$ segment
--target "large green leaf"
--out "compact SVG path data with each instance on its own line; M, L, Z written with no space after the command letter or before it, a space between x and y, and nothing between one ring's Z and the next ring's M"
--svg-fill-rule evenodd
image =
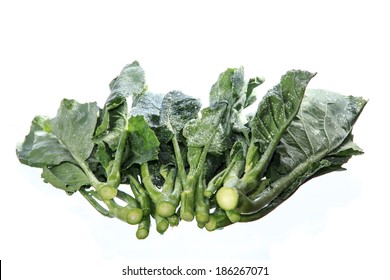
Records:
M178 135L182 130L188 121L196 118L201 106L199 99L192 97L186 95L179 91L171 91L164 96L161 107L160 118L160 124L165 127L173 134Z
M128 106L127 105L127 98L132 97L134 105L143 93L145 88L145 76L144 71L137 61L134 61L133 63L126 65L115 79L111 81L110 86L111 92L106 101L103 109L100 113L100 121L95 132L96 141L103 141L107 143L113 151L117 146L124 129L126 129L127 115Z
M222 117L225 112L226 108L226 104L220 102L219 106L212 109L208 107L202 110L201 113L202 117L198 119L193 119L189 121L186 125L183 130L183 134L187 141L187 146L193 148L199 148L208 147L209 153L220 154L228 149L225 139L226 137L225 132L221 123Z
M296 70L287 72L281 79L280 83L270 90L268 92L263 98L259 104L256 112L250 123L250 126L252 134L252 142L258 142L260 147L260 152L264 152L270 144L275 142L278 143L281 136L289 125L297 113L300 107L305 91L307 85L311 79L315 74L305 71Z
M213 107L219 103L224 102L228 104L228 107L232 107L235 102L240 99L243 92L245 86L244 77L244 70L241 66L240 68L229 68L225 71L219 75L217 82L215 82L211 88L209 96L209 101L210 107Z
M34 167L42 167L46 165L52 166L60 164L62 162L74 162L74 160L68 149L62 144L54 134L52 134L47 126L48 118L40 116L36 116L32 121L29 133L22 143L18 144L16 151L19 160L24 164Z
M343 164L352 156L362 152L352 141L351 130L366 102L363 98L343 95L325 90L307 90L299 112L294 120L283 135L281 139L269 168L270 176L274 182L251 201L251 206L246 209L242 209L244 213L254 209L258 210L270 203L283 193L286 200L301 185L310 178L336 170L340 170Z
M350 135L353 125L367 102L363 98L350 96L345 96L332 92L324 90L307 90L306 95L302 103L300 111L283 136L276 150L276 154L279 158L278 172L282 174L288 174L292 170L302 163L322 155L322 158L329 155L336 154L342 155L342 150L348 154L352 151L358 151L358 147L351 141L344 142Z
M242 96L245 95L245 91L244 71L241 66L240 68L229 68L220 74L217 81L212 85L209 95L209 106L201 111L201 118L190 120L183 129L183 135L186 137L188 146L200 148L206 146L210 153L220 154L230 148L232 144L232 131L233 123L236 119L231 116L237 113L234 109L234 105L241 101Z
M90 155L94 146L93 136L97 120L98 108L95 102L89 103L81 104L74 100L64 99L61 103L60 107L55 118L53 118L50 122L51 131L57 138L70 152L74 158L76 157L81 160L86 160Z
M137 61L132 62L134 63L129 64L124 67L119 75L110 83L110 87L111 93L107 99L106 104L107 109L109 110L120 105L128 97L132 97L135 104L140 96L141 96L145 89L145 74L143 69Z
M49 183L53 186L57 188L61 189L65 191L69 194L73 193L80 189L80 187L85 186L89 186L90 182L85 174L82 169L75 165L68 162L65 162L57 166L51 168L45 167L43 168L42 177L45 182Z
M294 70L286 73L275 87L268 91L259 104L256 112L249 125L251 130L251 152L247 159L247 172L244 176L244 180L248 181L250 185L262 177L283 134L298 112L308 83L315 74L306 71ZM257 150L260 155L260 158L256 163L253 150Z
M145 119L141 116L131 116L128 122L128 156L124 165L127 168L134 164L142 164L146 162L158 159L159 147L160 144L153 130L149 128L148 124Z
M154 129L160 127L160 115L161 107L164 96L163 94L158 94L150 92L146 92L141 96L140 96L136 104L133 103L133 107L131 108L130 115L133 116L143 116L148 123L150 127Z

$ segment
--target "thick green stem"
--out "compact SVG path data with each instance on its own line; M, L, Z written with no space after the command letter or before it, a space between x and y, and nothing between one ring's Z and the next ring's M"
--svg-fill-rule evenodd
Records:
M250 170L242 176L242 181L246 184L242 184L240 190L245 194L253 191L257 187L259 179L260 181L264 175L271 160L275 150L279 143L283 133L280 133L275 135L269 143L264 152L262 153L260 158L255 165L251 169L251 166L248 166L250 160L246 159L246 168ZM253 144L251 144L249 150L247 154L251 157L257 157L253 155L255 153L254 149L255 149ZM291 122L288 122L282 126L279 131L285 131Z
M215 212L210 215L210 217L209 222L205 224L205 228L209 231L214 231L212 230L220 229L227 226L232 224L232 223L227 216L225 212L221 209L217 209Z
M146 215L145 217L144 215L141 221L138 225L137 232L136 230L136 235L137 239L144 239L148 237L150 229L151 223L150 215Z
M224 175L227 171L228 170L228 166L227 168L221 171L209 181L206 188L204 192L204 196L209 198L221 187L223 183Z
M282 177L276 181L272 183L266 188L262 191L256 196L248 196L241 194L240 197L240 203L236 209L242 214L249 214L257 212L270 203L276 198L284 191L287 189L300 184L300 182L296 180L304 175L309 169L312 164L322 159L326 151L322 153L315 156L310 157L304 162L299 165L288 174ZM262 184L259 185L262 186Z
M253 193L249 193L251 194L248 196L250 199L254 199L259 196L261 192L269 186L270 186L271 180L269 179L263 179Z
M82 169L87 176L92 185L96 190L99 194L103 200L108 200L112 199L117 196L117 189L121 181L121 177L120 170L122 162L124 149L125 149L128 134L127 129L125 129L122 133L115 153L114 164L113 164L107 177L107 182L100 182L91 170L88 164L83 160L76 156L72 154L72 155L78 164ZM127 119L124 117L125 123L124 127L128 128L127 127Z
M159 189L153 184L149 171L148 163L146 162L142 164L141 165L141 175L143 184L145 187L146 191L152 200L156 205L161 196L161 193Z
M198 228L202 229L205 228L205 224L200 222L197 222L197 224Z
M111 199L117 196L117 189L107 183L101 182L97 179L95 175L91 170L88 164L83 160L76 156L73 156L78 165L80 166L88 178L91 184L96 190L98 192L102 199Z
M224 212L226 213L226 214L228 218L232 223L236 223L240 221L241 219L241 215L238 211L234 210L229 210Z
M156 213L154 216L154 217L156 224L156 230L161 234L165 233L166 231L169 227L169 222L167 218L163 217L162 217Z
M192 221L194 217L194 191L193 187L188 188L187 186L181 193L181 199L180 204L181 202L180 209L180 218L186 221ZM187 177L187 185L193 186L194 184L193 182L194 178L192 177Z
M185 169L184 162L182 157L180 147L177 138L176 134L175 134L172 139L172 141L174 149L175 156L177 169L178 171L178 175L182 181L181 184L184 185L186 181L187 177L187 175Z
M242 183L241 185L239 181L238 185L237 182L242 175L244 170L245 164L245 162L240 160L238 161L233 161L233 164L230 170L226 174L224 180L224 186L234 187L238 187L239 189L243 188Z
M209 212L210 208L209 199L204 196L204 192L205 190L206 184L204 176L204 171L198 181L197 187L195 191L195 203L196 221L199 223L207 223L209 220Z
M255 143L251 142L248 149L246 157L245 169L245 173L247 173L252 170L256 163L258 162L259 158L259 152L258 148Z
M139 182L133 176L129 175L131 189L136 199L140 205L143 213L143 216L147 216L150 215L151 211L150 199L146 192Z
M161 192L166 195L170 195L173 192L176 175L176 170L175 168L171 168L169 171L165 172L166 174L164 183L161 189Z
M239 204L239 201L240 193L236 188L228 187L223 187L218 190L218 191L216 195L216 199L219 206L220 207L225 210L233 210L237 208Z
M138 207L137 201L130 195L120 190L118 190L117 196L118 198L126 203L127 203L127 205L131 207L136 208Z
M280 195L269 203L264 207L258 211L254 213L247 215L241 215L241 219L240 222L250 222L258 220L271 212L290 197L300 186L300 182L296 182L296 183L291 184L288 189L284 190Z
M122 132L115 154L114 163L107 178L107 183L111 185L116 188L118 187L121 182L121 176L120 174L121 166L123 158L123 153L125 148L128 135L127 124L127 120L126 118L125 125L126 129Z
M180 225L179 224L180 220L178 216L179 215L174 214L168 217L167 218L168 221L170 226L172 227Z
M216 181L214 184L210 184L205 194L211 196L211 192L218 191L220 190L221 186L235 188L240 189L246 186L241 182L241 178L244 172L245 168L245 162L244 149L240 143L241 142L236 142L240 144L232 148L235 148L233 157L230 159L229 163L224 172Z
M197 156L196 159L190 162L190 169L189 173L187 177L186 183L183 187L183 191L181 197L181 210L180 214L182 219L188 221L192 221L194 217L195 195L195 189L202 172L203 172L205 163L209 149L214 140L214 137L217 131L218 125L219 125L224 114L225 110L217 112L219 113L216 117L213 126L213 131L205 146L201 148L194 148Z
M172 188L170 187L165 189L163 185L163 190L161 195L157 203L156 208L157 213L163 217L170 217L175 213L178 206L180 202L180 198L182 189L181 184L181 179L176 176L174 169L169 172L166 180L164 185L168 184L170 185L174 185L174 187L170 194L167 190Z
M181 196L181 218L186 221L192 221L194 217L195 213L195 190L201 173L202 173L206 159L208 150L211 143L201 149L201 153L197 162L196 167L191 169L187 177L187 180Z
M142 214L142 210L138 208L134 208L127 206L123 207L119 205L112 199L110 200L105 200L103 201L107 206L109 210L110 214L111 214L121 220L133 225L137 224L141 221L143 216Z

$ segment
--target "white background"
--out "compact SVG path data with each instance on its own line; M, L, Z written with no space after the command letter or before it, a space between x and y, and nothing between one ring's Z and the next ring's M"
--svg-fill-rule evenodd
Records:
M389 67L389 21L385 1L374 0L364 1L147 1L0 1L0 77L1 109L0 166L0 253L5 279L93 279L125 279L120 274L123 267L140 265L153 268L163 264L211 268L217 265L268 265L271 279L389 279L388 265L390 255L388 159ZM40 181L40 171L20 164L15 155L16 143L23 140L35 115L54 116L62 98L74 98L80 102L95 101L101 106L109 93L108 83L119 73L123 66L137 59L145 70L150 91L163 93L175 89L206 99L211 85L225 68L244 66L247 78L258 75L266 77L267 82L256 90L260 98L288 69L303 69L319 73L309 85L367 98L369 102L354 129L355 140L365 150L365 154L354 158L346 165L347 171L327 175L307 183L285 203L265 218L255 223L235 225L213 233L198 229L195 223L183 223L160 236L153 228L148 239L140 241L135 238L135 228L118 221L102 217L77 194L70 197Z

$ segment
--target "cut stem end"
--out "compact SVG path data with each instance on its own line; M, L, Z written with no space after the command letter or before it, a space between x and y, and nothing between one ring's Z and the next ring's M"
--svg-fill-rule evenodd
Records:
M233 188L227 187L221 187L223 188L219 189L216 195L216 199L219 206L223 209L227 211L229 210L233 210L237 207L239 199L239 194L237 190Z

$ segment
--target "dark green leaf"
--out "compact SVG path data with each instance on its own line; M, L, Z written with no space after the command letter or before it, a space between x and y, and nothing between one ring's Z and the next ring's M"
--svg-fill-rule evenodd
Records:
M160 144L154 132L149 128L148 124L142 116L134 116L129 119L128 124L128 133L129 153L128 158L125 164L126 168L130 167L133 164L141 164L150 161L158 159L159 147Z
M298 165L322 153L324 157L331 154L343 156L343 152L346 156L354 154L360 150L357 146L348 139L353 125L366 103L364 99L357 97L346 97L333 92L322 90L308 90L302 103L300 111L283 136L276 152L280 159L280 163L278 169L279 173L287 174ZM345 142L346 138L349 141Z
M271 142L279 142L280 137L298 112L308 83L315 74L309 72L296 70L298 71L289 71L282 77L280 83L278 84L265 95L259 104L256 113L252 119L251 118L250 126L252 133L252 142L260 144L260 152L265 151Z

